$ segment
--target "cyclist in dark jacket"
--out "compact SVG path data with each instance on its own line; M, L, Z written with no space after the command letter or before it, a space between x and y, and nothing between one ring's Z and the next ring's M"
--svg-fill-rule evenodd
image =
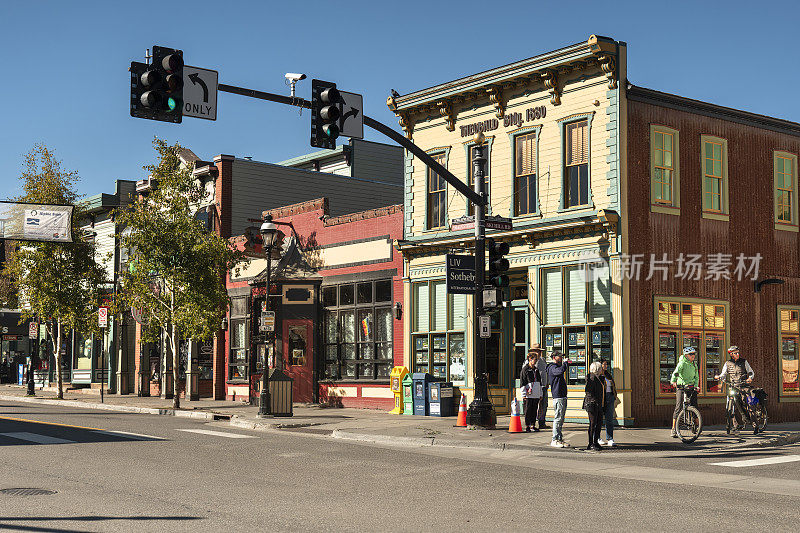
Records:
M752 391L749 385L753 383L754 373L752 368L745 358L741 356L738 347L734 345L727 350L730 358L723 366L721 373L714 378L722 381L728 378L733 386L739 388L740 394L736 398L736 402L742 413L748 413L748 409L743 400L743 395L750 395ZM737 424L737 430L741 430L744 426L745 420L735 420ZM754 423L754 432L758 433L758 425ZM735 411L734 417L739 418Z

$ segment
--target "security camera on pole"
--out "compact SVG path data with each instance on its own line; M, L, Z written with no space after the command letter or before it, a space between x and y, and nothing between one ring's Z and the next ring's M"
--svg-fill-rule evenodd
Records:
M485 203L476 203L474 207L475 221L474 227L475 235L475 278L477 282L474 297L473 325L474 381L474 398L467 411L467 425L489 429L495 428L496 423L496 414L493 406L488 396L488 376L486 372L485 349L485 339L481 337L480 330L478 326L483 311L483 287L485 276ZM484 182L485 171L484 166L486 159L483 152L485 139L484 133L480 133L475 138L476 146L473 161L474 193L485 199Z

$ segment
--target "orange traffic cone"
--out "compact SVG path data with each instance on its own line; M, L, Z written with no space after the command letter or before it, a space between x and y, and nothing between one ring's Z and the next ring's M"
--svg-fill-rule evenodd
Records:
M459 408L457 420L456 427L467 427L467 410L466 397L464 393L462 393Z
M511 406L511 417L508 432L511 433L516 433L523 432L520 416L518 400L514 399L513 398Z

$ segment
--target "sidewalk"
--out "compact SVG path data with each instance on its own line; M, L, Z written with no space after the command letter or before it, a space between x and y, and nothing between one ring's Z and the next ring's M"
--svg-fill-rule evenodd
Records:
M294 404L294 417L258 419L257 415L258 407L237 402L204 400L192 402L181 400L182 410L172 410L172 400L150 397L107 395L101 405L99 395L65 391L64 400L56 400L53 391L37 391L34 398L25 397L26 388L15 385L0 385L0 401L15 401L144 414L174 416L208 420L230 421L231 426L250 429L275 429L290 430L329 436L340 439L396 446L442 446L472 448L550 450L550 431L511 434L506 431L509 421L509 416L498 416L497 430L473 430L455 427L456 417L443 418L394 415L385 411L348 408L328 408L306 404ZM800 442L800 423L770 425L765 433L755 436L751 431L729 436L721 426L705 428L697 442L686 446L677 439L669 438L669 430L661 428L616 428L614 433L617 451L677 451L772 446ZM584 448L587 443L586 426L566 423L563 431L565 440L574 448Z

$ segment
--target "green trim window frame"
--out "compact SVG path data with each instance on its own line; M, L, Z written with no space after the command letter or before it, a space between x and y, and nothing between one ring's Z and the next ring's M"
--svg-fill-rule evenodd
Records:
M781 375L780 396L791 397L800 397L800 386L798 378L798 373L800 362L800 306L794 306L778 305L777 309L778 331L778 363Z
M484 156L486 159L484 182L484 191L489 201L485 210L485 215L491 215L491 155L494 136L487 136L484 145ZM466 161L466 174L467 178L466 181L471 190L474 186L474 179L472 165L476 144L472 141L464 142ZM465 199L466 205L466 214L470 215L474 215L474 207L471 202Z
M797 155L776 150L773 154L774 166L774 187L775 193L774 208L775 212L774 219L776 229L784 229L797 231L798 223L797 178Z
M426 229L439 229L448 226L447 215L447 187L445 179L430 168L426 166ZM435 150L428 154L439 163L447 169L447 164L449 149Z
M412 304L411 367L413 372L427 372L438 378L443 378L459 386L464 386L466 382L467 366L465 337L467 318L466 295L446 294L446 283L443 279L411 283Z
M682 354L683 349L690 346L696 348L698 355L695 361L698 367L699 377L699 397L720 397L723 392L721 383L714 379L714 375L719 374L727 358L727 349L729 336L729 303L724 301L663 296L654 298L654 384L657 398L669 398L675 396L675 388L670 382L672 374Z
M510 216L514 217L536 215L540 214L538 183L539 137L542 126L537 126L518 129L509 133L509 138L513 151L512 166L511 170L513 178L513 197L510 212Z
M720 220L729 220L728 168L728 140L708 135L701 135L701 163L702 195L702 217Z
M672 214L679 214L680 200L680 154L679 131L659 124L650 124L651 199L651 211Z
M393 342L392 279L378 280L322 286L323 314L324 375L326 379L349 381L375 381L388 382L393 364Z
M228 363L228 381L247 381L249 374L250 330L249 303L249 296L231 297L229 328L230 334L229 358Z
M554 351L559 350L570 363L568 385L585 384L588 367L592 362L602 359L613 360L611 330L612 321L611 308L611 280L608 267L599 268L592 264L578 263L540 269L540 294L541 324L539 337L545 348L547 362L551 362Z

